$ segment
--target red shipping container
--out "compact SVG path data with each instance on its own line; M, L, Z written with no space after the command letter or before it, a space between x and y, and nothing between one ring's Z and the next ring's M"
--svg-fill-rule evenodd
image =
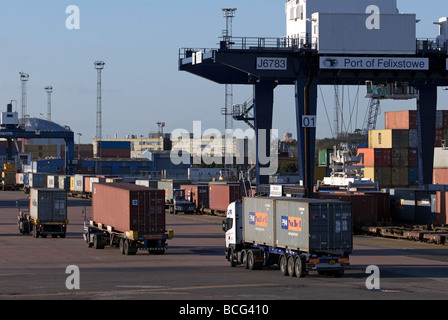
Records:
M443 129L448 129L448 110L442 110L443 118L442 116L443 121L442 119L443 125Z
M443 129L436 129L435 132L435 147L441 147L442 142L443 138Z
M104 149L104 148L99 151L99 156L103 158L130 158L131 154L131 153L130 149L118 148L110 148Z
M418 149L416 148L409 148L409 152L408 167L418 167L419 163L418 154Z
M356 165L367 167L391 167L392 159L392 149L384 148L386 149L378 148L358 148L358 154L364 154L364 164L360 163Z
M239 184L222 184L216 183L218 184L209 183L209 208L213 210L222 211L226 212L229 204L238 200L242 199L243 195L242 189Z
M447 217L448 211L448 192L446 191L437 191L436 194L436 206L437 224L439 224L448 225L448 215Z
M433 184L441 184L445 185L448 184L448 169L446 168L438 169L440 168L434 168L433 171Z
M385 112L385 129L417 129L417 111L413 110L405 110L407 111Z
M379 224L377 223L386 221L390 219L390 196L388 193L350 192L338 192L337 191L330 193L316 193L315 196L319 199L337 199L352 204L352 219L354 227L358 230L364 226L374 226Z
M194 203L197 209L205 208L209 208L209 186L207 185L181 185L180 188L185 190L185 195L186 199Z
M165 204L165 195L163 190L154 189L129 183L94 183L92 187L92 219L96 224L101 223L104 227L111 226L116 232L137 231L139 235L166 233Z

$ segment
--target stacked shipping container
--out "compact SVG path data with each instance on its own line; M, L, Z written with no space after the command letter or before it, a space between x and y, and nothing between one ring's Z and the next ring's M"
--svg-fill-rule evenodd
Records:
M240 184L224 183L217 182L215 183L209 183L209 209L216 211L226 212L229 204L235 201L242 199L243 195L243 191Z
M359 149L359 153L364 153L364 176L378 182L381 187L393 186L398 187L416 186L418 183L418 143L417 120L417 111L409 110L404 111L390 112L385 113L385 130L369 130L368 149ZM448 111L437 111L435 143L435 147L440 147L443 140L448 140ZM444 184L448 183L448 166L439 168L436 164L437 154L435 156L434 183ZM440 169L447 169L445 172Z
M448 150L441 148L435 148L434 153L434 165L433 180L433 184L448 184Z

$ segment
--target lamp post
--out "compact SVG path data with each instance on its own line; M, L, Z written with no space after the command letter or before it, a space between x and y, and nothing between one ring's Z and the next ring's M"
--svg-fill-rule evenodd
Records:
M82 135L82 133L77 133L78 137L78 159L80 159L80 138Z

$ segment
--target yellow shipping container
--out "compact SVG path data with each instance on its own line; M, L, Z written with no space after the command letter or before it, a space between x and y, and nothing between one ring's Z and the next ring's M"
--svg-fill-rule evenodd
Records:
M316 166L314 172L314 180L315 184L318 180L322 181L325 176L326 178L327 168L327 167Z
M386 129L384 130L370 130L368 138L369 142L369 148L409 148L409 130L401 129Z
M14 164L8 163L4 163L3 167L3 171L8 171L13 172L11 171L15 172L16 171L15 168Z
M75 190L75 178L74 176L70 176L70 191L74 192Z
M392 186L405 186L409 185L409 171L407 167L393 167L391 173L391 180Z
M362 170L364 177L365 178L369 178L373 181L378 183L380 187L385 186L390 186L391 184L391 168L389 167L364 167Z

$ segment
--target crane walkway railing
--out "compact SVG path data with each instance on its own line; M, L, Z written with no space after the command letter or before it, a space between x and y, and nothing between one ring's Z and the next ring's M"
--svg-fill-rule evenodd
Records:
M182 59L192 57L193 53L201 52L205 55L209 54L212 55L215 50L255 50L259 49L268 50L310 50L318 52L318 39L305 36L299 37L283 37L279 38L271 37L220 37L219 48L179 48L179 59ZM435 51L443 53L448 53L448 41L433 39L416 39L416 53L422 52Z

